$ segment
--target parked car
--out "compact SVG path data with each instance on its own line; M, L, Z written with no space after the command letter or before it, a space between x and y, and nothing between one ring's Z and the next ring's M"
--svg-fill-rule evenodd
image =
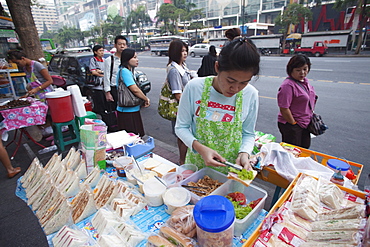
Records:
M210 44L196 44L189 48L189 52L190 56L194 57L197 56L202 56L200 57L207 55L209 51ZM218 54L219 54L221 50L220 48L216 48L217 55Z
M92 90L92 86L86 84L86 74L89 70L89 66L90 60L93 56L92 52L70 53L65 53L55 54L52 58L49 64L49 71L51 75L59 75L66 79L66 85L62 87L65 88L71 85L77 85L80 87L82 95L87 96L89 100L91 100ZM144 72L135 69L135 77L140 87L144 94L147 94L151 89L151 83ZM108 53L104 53L104 59L110 56L113 54Z

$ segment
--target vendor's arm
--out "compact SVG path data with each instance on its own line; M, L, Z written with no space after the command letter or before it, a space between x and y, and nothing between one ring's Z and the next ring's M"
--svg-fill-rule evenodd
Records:
M113 96L112 96L110 91L111 91L110 81L111 75L111 59L113 59L113 57L111 56L104 60L104 72L105 70L103 81L103 89L105 93L106 100L109 101L114 101Z
M258 98L258 92L254 87L253 90L248 90L248 94L244 96L244 101L247 103L244 103L244 108L247 109L247 115L243 122L242 129L242 143L239 149L239 153L235 163L242 166L249 171L251 168L249 161L250 155L253 151L255 139L255 128L258 112L259 99Z
M41 70L40 69L40 74L44 77L46 81L41 85L38 87L34 88L28 92L29 95L33 95L39 91L44 89L50 86L53 82L53 80L49 73L47 69L46 68Z
M134 95L143 100L144 102L144 107L149 107L150 105L150 100L141 90L137 85L134 80L132 74L129 70L125 69L122 69L122 78L125 83Z
M204 161L206 166L226 166L221 163L216 160L223 162L227 161L224 158L214 150L202 144L196 140L193 142L192 148L199 153L202 157Z

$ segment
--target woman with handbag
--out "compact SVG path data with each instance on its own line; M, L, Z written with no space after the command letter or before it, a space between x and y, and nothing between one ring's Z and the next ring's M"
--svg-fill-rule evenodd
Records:
M169 50L169 60L167 66L167 80L172 94L177 102L179 102L184 88L187 84L190 79L191 79L190 72L185 63L188 53L188 48L187 44L180 40L174 40L170 43ZM180 138L177 138L177 142L180 156L179 165L184 165L187 149L186 145L182 142ZM173 133L175 133L174 128L176 121L176 119L171 120Z
M248 39L240 38L232 41L223 48L214 66L218 76L202 77L191 80L185 88L180 101L175 129L177 136L189 147L186 157L186 163L195 164L200 168L208 165L224 173L228 173L228 168L220 162L228 161L242 166L246 169L250 169L249 154L253 151L255 136L254 132L258 111L258 92L255 87L249 84L253 76L258 75L259 71L260 56L255 45Z
M145 107L150 107L150 101L141 90L138 86L135 80L134 75L134 69L138 66L138 62L137 53L132 49L126 49L122 51L121 58L121 63L119 71L117 76L118 100L117 113L118 111L118 129L137 134L141 137L145 135L144 129L140 112L141 103L144 102L143 105ZM131 93L131 96L136 98L143 99L137 105L133 106L128 106L131 102L123 102L122 96L127 94L123 94L123 90L129 90L130 92L126 91L126 93ZM120 83L124 83L125 84L120 86Z
M306 77L310 70L311 66L310 59L304 55L294 55L287 64L286 70L288 77L284 80L279 89L277 96L277 100L280 111L278 115L278 126L279 130L282 135L282 141L287 143L305 148L309 148L311 143L310 133L307 128L313 115L313 109L315 105L317 97L313 86L309 84L308 80Z

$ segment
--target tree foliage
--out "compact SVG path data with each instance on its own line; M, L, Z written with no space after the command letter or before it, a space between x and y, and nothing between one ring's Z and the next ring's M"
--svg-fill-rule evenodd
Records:
M63 47L65 47L69 45L71 46L75 46L77 45L75 44L84 39L84 36L82 32L78 28L74 27L70 27L64 26L63 28L59 29L57 34L55 37L56 41Z
M362 30L363 30L366 24L366 20L370 17L370 6L367 6L369 1L370 0L336 0L334 6L334 8L341 9L345 7L351 6L355 5L356 7L355 18L354 18L352 30L358 30L359 34L355 54L359 54L360 52L363 41L363 34ZM357 21L355 20L359 20L359 24ZM354 43L354 40L351 41ZM355 37L354 34L353 37Z
M312 20L312 13L310 9L300 4L296 3L292 3L287 6L284 11L282 15L278 15L275 19L275 25L280 26L282 30L280 30L283 34L283 44L282 48L284 51L285 47L286 39L287 35L290 25L296 25L300 23L302 21L308 21Z

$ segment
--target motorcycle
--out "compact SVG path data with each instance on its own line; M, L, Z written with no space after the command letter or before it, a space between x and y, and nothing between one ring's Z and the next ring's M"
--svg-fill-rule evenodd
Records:
M261 54L266 56L270 56L271 52L269 49L265 48L261 49Z

